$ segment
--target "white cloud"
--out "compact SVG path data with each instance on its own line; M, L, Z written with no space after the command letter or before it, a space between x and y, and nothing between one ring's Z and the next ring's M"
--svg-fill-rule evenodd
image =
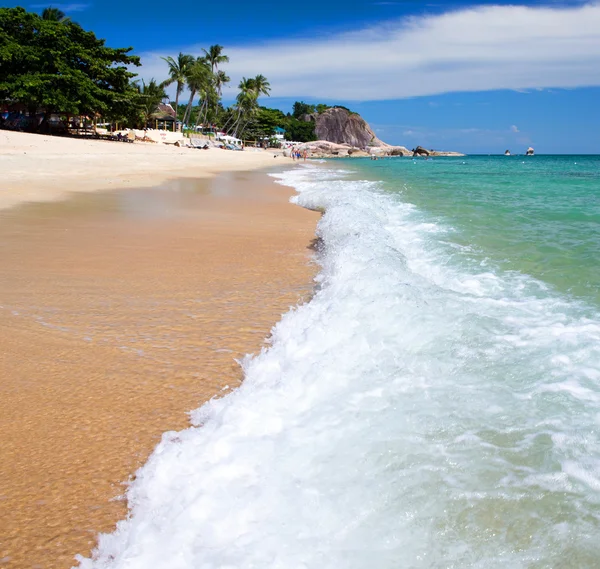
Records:
M569 88L600 85L600 4L595 2L573 7L484 6L427 16L406 18L355 31L331 36L325 39L280 40L260 45L225 46L232 62L225 68L236 83L242 75L266 74L272 85L272 96L340 100L383 100L464 91L481 91L499 89L540 89L550 87ZM163 78L167 69L159 56L177 54L166 51L142 54L144 65L142 76ZM200 54L200 46L186 46L181 51Z
M520 132L517 126L516 125L512 125L510 128L511 132L515 133L519 133Z
M34 4L30 6L33 8L44 8L51 7L56 8L62 11L66 14L74 12L79 12L87 10L91 5L90 3L63 3L65 4L57 3L51 3L46 4Z

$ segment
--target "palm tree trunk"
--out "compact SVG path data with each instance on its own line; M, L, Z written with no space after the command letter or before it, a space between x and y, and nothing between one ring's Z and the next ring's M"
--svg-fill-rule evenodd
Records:
M239 130L239 137L237 135L235 136L243 140L243 135L245 131L245 130L249 123L251 119L250 116L248 119L240 123Z
M229 117L229 118L224 124L221 128L222 131L226 133L229 131L229 126L231 123L233 118L234 122L235 122L234 116L233 115Z
M235 124L233 128L235 129L234 132L233 136L236 138L238 137L237 135L239 127L241 123L242 116L241 111Z
M205 126L206 125L207 115L208 117L209 103L209 97L207 96L204 107L204 112L202 120L202 122Z
M245 130L245 128L248 123L248 121L244 121L246 122L240 123L239 128L239 137L237 131L235 137L241 139L243 134Z
M231 130L233 130L237 131L237 126L239 123L241 119L242 113L242 108L238 109L238 114L232 126L231 125Z
M175 110L175 126L176 126L178 118L178 103L181 90L180 83L179 84L178 82L176 91Z
M227 132L227 128L231 121L234 116L233 114L233 112L224 124L222 128L223 132Z
M202 104L202 105L198 111L198 112L195 125L196 128L200 123L200 119L202 114L202 110L203 110L206 104L206 99L205 99Z
M195 89L191 91L190 98L184 115L183 124L187 124L188 119L190 118L193 101L194 98L196 93Z

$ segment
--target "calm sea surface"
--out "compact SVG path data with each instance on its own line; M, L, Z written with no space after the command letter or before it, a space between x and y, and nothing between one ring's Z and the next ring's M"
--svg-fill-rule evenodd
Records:
M286 314L274 330L270 349L244 362L245 383L236 391L193 412L194 428L166 436L128 492L132 513L115 534L103 538L95 561L83 561L87 569L195 568L346 569L598 569L600 558L600 158L593 156L485 157L332 161L322 165L304 165L274 177L298 190L298 204L326 210L318 228L320 272L312 301Z

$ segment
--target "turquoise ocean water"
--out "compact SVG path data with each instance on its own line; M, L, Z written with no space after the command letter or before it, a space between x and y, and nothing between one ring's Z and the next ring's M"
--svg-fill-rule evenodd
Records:
M490 259L504 270L520 271L540 279L562 293L585 298L597 305L600 301L600 173L600 156L550 156L473 156L462 158L436 158L429 160L409 160L355 161L356 167L374 179L383 179L385 190L398 195L403 200L412 203L454 229L453 239L460 244L473 247L473 251L481 260Z
M589 569L600 568L600 268L600 158L591 156L498 157L329 161L318 165L303 164L273 177L298 190L297 204L326 211L318 225L320 270L312 301L287 313L274 329L270 348L244 362L245 381L239 389L198 409L191 415L196 426L180 433L168 433L127 492L131 513L115 533L102 538L94 560L81 560L85 569L199 569Z

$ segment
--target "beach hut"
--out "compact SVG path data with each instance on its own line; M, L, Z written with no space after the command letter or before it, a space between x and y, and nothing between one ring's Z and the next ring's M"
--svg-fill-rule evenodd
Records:
M155 111L150 115L150 119L147 125L148 128L153 128L157 130L170 130L175 132L176 126L176 116L175 111L170 104L160 103Z

